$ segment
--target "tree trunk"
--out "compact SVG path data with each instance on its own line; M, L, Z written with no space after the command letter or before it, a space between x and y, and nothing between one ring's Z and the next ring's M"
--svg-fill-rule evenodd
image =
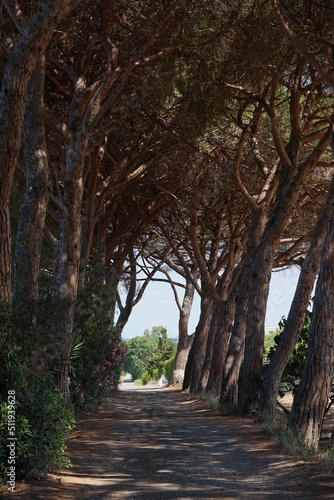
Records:
M26 189L23 203L20 212L15 251L14 264L14 282L13 301L17 304L29 304L38 298L38 278L41 248L47 205L49 197L48 186L49 169L47 155L43 117L44 75L45 57L42 56L33 73L28 88L26 106L24 118L23 139L24 153L26 168Z
M246 322L248 298L248 286L251 264L254 253L261 239L268 216L266 208L263 207L253 214L247 245L237 297L235 314L229 346L223 370L220 402L230 402L233 406L237 406L238 398L238 384L240 369L244 351L244 346L246 330Z
M238 402L239 411L242 412L255 409L258 403L258 396L260 385L259 380L262 370L262 365L265 319L266 310L273 260L279 240L273 241L263 240L254 258L250 276L248 295L248 302L246 322L246 327L245 346L242 377Z
M178 342L177 351L174 364L172 377L170 381L170 385L176 385L182 388L183 384L185 375L185 371L189 355L192 345L194 337L194 334L185 336Z
M241 321L237 321L241 328L238 329L233 327L229 346L225 363L223 369L223 375L221 389L220 403L229 403L235 407L238 405L239 387L239 378L242 361L244 353L244 347L246 327L246 320L240 318ZM246 304L244 309L246 315L247 303L247 297L245 297ZM236 314L235 318L237 318Z
M78 75L74 79L75 90L69 111L69 128L71 132L71 139L66 147L66 170L64 188L64 196L62 202L62 217L60 222L58 244L55 254L53 276L53 293L58 305L57 318L54 325L54 331L55 339L61 350L60 386L70 400L69 381L68 377L73 331L75 304L78 290L82 222L81 218L84 184L84 171L88 140L94 128L96 117L104 100L108 94L114 81L115 73L113 64L115 61L112 55L108 53L108 63L102 79L96 91L87 99L85 79Z
M200 378L202 365L204 360L208 330L210 325L213 303L211 297L206 293L204 284L201 299L201 309L200 318L194 334L194 339L189 354L185 372L183 387L184 390L189 390L192 392L197 390Z
M207 335L205 355L201 369L201 373L198 386L195 392L205 392L210 372L211 364L212 363L213 351L215 340L217 334L217 330L220 330L223 313L224 305L223 301L220 303L216 302L213 307L213 309L210 324Z
M303 162L298 164L299 153L302 143L302 126L299 118L300 110L300 93L293 87L290 98L290 111L291 131L289 143L284 149L277 133L277 123L275 123L275 110L271 112L273 136L280 156L282 164L279 183L274 206L259 246L253 259L249 282L249 289L243 373L238 404L241 412L257 408L259 391L261 384L262 360L264 337L264 326L272 267L275 253L283 231L290 221L301 188L308 175L316 165L330 143L333 128L332 123L328 126L321 139ZM302 121L306 124L305 116ZM276 95L272 91L272 96Z
M85 285L85 278L92 247L97 220L95 213L96 206L95 205L97 185L97 181L102 161L104 157L105 150L107 143L107 137L97 148L97 151L94 156L91 166L88 165L89 176L87 184L88 190L88 194L85 201L85 209L83 215L81 239L80 264L80 281L79 285L82 289Z
M94 256L93 262L94 272L94 276L96 281L100 287L101 293L102 298L103 298L105 286L104 287L105 281L106 255L106 235L103 229L104 224L101 221L96 224L95 231L95 242L96 250Z
M124 307L119 307L120 313L116 323L116 327L117 333L119 338L121 338L122 333L127 322L132 312L134 305L134 301L136 293L137 279L137 270L136 261L133 250L129 253L130 267L130 283L127 292L126 302ZM118 281L119 282L121 278L120 274Z
M304 169L297 171L289 167L283 166L276 198L276 203L270 216L260 243L253 258L249 281L247 316L244 359L242 380L240 388L240 395L238 403L240 413L258 408L261 380L265 319L273 261L283 231L289 222L304 179L316 159L322 157L320 151L328 145L330 136L328 129L322 140L321 145L312 159L304 164Z
M10 218L8 201L9 197L1 184L0 189L0 229L1 233L0 244L0 300L8 302L11 300L11 243L10 222Z
M274 421L280 380L295 347L301 332L305 315L316 277L319 271L321 260L323 244L326 236L327 224L331 214L334 209L334 180L333 178L327 198L317 223L306 259L302 265L301 271L293 301L290 310L285 327L275 353L271 360L269 365L266 370L261 388L259 410L260 418L268 415Z
M67 149L67 156L62 218L60 222L58 242L54 260L53 273L53 293L56 300L55 307L57 308L54 329L54 337L61 354L60 373L60 387L70 401L69 379L68 377L72 340L75 305L77 293L79 274L81 230L81 210L83 191L83 184L82 179L83 173L84 155L87 143L87 137L78 140Z
M237 282L234 288L229 295L226 301L224 302L217 327L212 352L212 359L207 383L205 389L205 391L209 393L216 398L220 398L221 392L223 371L224 369L224 361L226 357L227 348L232 329L236 306L236 302Z
M1 229L0 248L1 263L0 280L0 300L11 301L11 241L9 211L9 200L15 168L21 142L21 135L27 86L36 63L45 49L52 37L53 31L59 22L69 10L77 5L80 0L60 0L56 2L52 0L40 0L37 8L22 31L21 35L10 56L3 73L0 95L0 222Z
M327 225L327 234L324 247L321 266L316 288L312 318L311 322L309 342L306 359L301 381L296 391L289 422L290 426L303 433L306 445L311 448L317 449L322 427L325 409L331 389L334 373L334 297L333 293L334 285L334 211Z
M184 379L185 370L188 358L189 352L191 348L194 336L194 334L189 337L188 330L188 324L194 297L195 288L191 281L186 278L186 287L179 315L179 336L177 350L173 370L173 374L169 384L173 385L177 385L182 387Z
M118 260L114 258L113 264L110 264L105 275L105 282L103 296L103 313L105 321L111 328L116 327L115 319L117 299L117 289L122 276L124 260L123 257ZM120 337L122 330L122 326L120 326L119 335Z

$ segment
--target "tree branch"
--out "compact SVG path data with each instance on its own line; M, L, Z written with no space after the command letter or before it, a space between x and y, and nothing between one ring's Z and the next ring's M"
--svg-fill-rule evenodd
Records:
M299 40L284 19L279 8L277 0L271 0L272 6L276 17L280 25L287 36L298 51L310 65L314 68L327 84L334 88L334 78L328 74L328 73L323 67L315 58L306 48L303 43Z

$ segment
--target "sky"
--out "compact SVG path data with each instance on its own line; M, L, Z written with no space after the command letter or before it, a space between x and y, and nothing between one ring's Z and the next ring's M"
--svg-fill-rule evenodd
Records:
M146 290L142 299L135 307L129 320L125 327L122 335L124 339L129 339L135 336L140 336L144 333L145 329L151 330L153 326L162 326L167 328L167 333L170 338L178 338L178 311L171 288L167 283L156 282L152 282ZM299 269L293 266L293 268L278 272L272 274L266 319L266 327L275 330L279 322L283 315L287 317L296 287L299 275ZM189 333L193 333L198 321L200 309L200 302L197 294L193 306L189 324Z

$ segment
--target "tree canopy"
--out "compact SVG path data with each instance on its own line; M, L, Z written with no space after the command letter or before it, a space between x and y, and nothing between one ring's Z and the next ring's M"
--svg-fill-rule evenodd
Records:
M241 2L174 0L170 2L107 0L28 0L1 0L0 179L0 297L6 310L24 312L25 326L17 336L10 325L3 335L1 356L8 360L8 349L22 350L14 366L49 374L68 401L73 400L74 381L73 368L84 377L85 367L100 374L106 387L116 387L125 350L120 338L125 324L150 282L160 276L171 284L180 315L178 348L172 378L193 392L207 391L222 401L230 401L240 412L257 410L274 418L279 380L299 338L316 275L320 277L310 331L310 344L300 387L306 387L310 372L314 378L313 391L322 383L321 401L329 397L334 355L325 345L331 344L333 308L327 294L333 271L330 234L333 209L333 164L331 147L333 128L333 7L331 2L250 0ZM301 279L285 328L288 340L273 358L262 382L265 316L272 270L297 264L301 266ZM164 333L152 333L132 342L142 351L141 361L128 354L134 372L156 368L172 351ZM319 411L299 415L295 404L290 422L302 429L312 428L307 444L316 449L325 405L322 401ZM47 322L49 345L38 350L38 364L26 342L46 322L40 313L41 301L53 305ZM194 293L201 295L201 313L196 330L191 336L187 326ZM83 359L101 339L101 358L92 365ZM84 403L86 387L77 380L75 400ZM79 320L87 314L91 326L96 320L97 328L83 327ZM322 370L314 371L315 353L323 360ZM182 286L170 277L171 269L184 278ZM125 301L121 302L120 286L127 291ZM138 281L138 273L145 273L145 282ZM148 352L157 354L149 363ZM311 414L320 415L311 424ZM183 300L176 291L183 288ZM310 407L316 399L304 401ZM325 363L331 367L326 376Z

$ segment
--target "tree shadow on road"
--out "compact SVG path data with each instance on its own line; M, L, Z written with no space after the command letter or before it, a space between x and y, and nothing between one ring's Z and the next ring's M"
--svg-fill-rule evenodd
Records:
M97 413L88 415L80 421L70 436L68 443L68 453L73 465L72 469L61 474L59 483L54 480L40 483L33 482L19 487L15 497L27 500L46 498L51 500L88 499L175 499L246 498L250 499L269 498L304 498L334 498L334 484L328 477L310 465L283 454L262 432L251 419L234 417L222 417L202 403L179 391L159 389L153 390L123 391L108 401Z

